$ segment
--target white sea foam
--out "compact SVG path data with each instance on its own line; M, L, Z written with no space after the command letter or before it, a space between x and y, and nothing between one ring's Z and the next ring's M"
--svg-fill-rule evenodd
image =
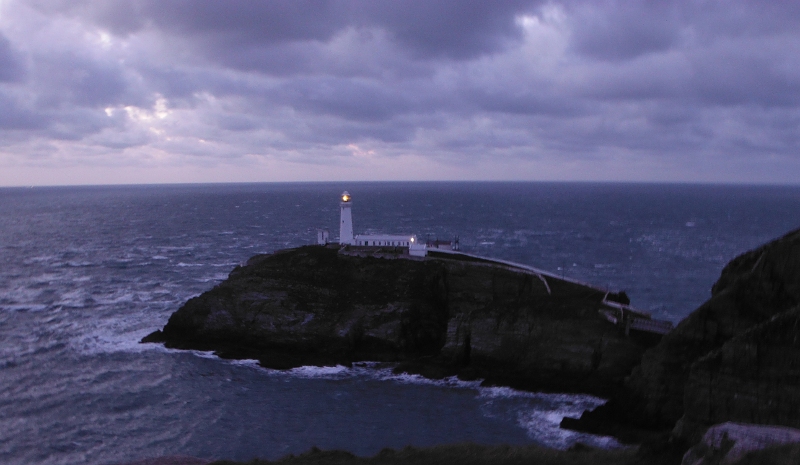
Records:
M57 280L61 276L54 273L44 273L32 278L32 282L36 284L48 284L53 281Z
M213 351L190 350L189 352L198 357L206 359L218 359L220 358L216 355L215 355ZM175 349L173 350L177 353L183 352L181 350Z
M352 371L350 368L340 365L334 366L324 366L320 367L314 366L301 366L287 371L286 373L292 376L302 378L338 378L348 374L348 371Z
M235 366L239 366L244 367L262 369L258 361L259 360L249 359L243 359L239 360L230 360L229 363Z
M86 301L86 300L91 298L87 292L84 289L78 288L76 289L70 290L63 293L60 297L57 302L58 305L66 307L82 307Z
M123 303L127 303L142 300L137 298L137 293L133 292L119 291L108 295L102 296L98 296L95 298L98 303L104 305L115 305Z
M198 278L197 279L198 282L214 282L221 281L225 280L228 276L228 274L226 273L216 273L215 275Z
M526 430L529 437L550 447L561 449L566 449L578 442L597 447L606 448L614 448L621 447L620 443L613 438L609 437L586 434L560 428L560 423L565 416L574 416L581 413L569 408L541 409L534 409L518 412L517 423Z
M175 251L194 250L196 246L192 245L187 245L185 246L160 246L159 245L158 250L165 251Z
M273 376L310 379L347 379L360 378L366 380L382 381L403 384L412 384L467 389L477 389L481 381L463 381L454 376L442 379L430 379L417 374L401 373L395 373L393 369L395 365L381 362L359 362L350 367L341 365L331 366L303 366L287 370L266 369L266 372Z
M26 264L30 263L45 262L49 262L56 258L56 255L52 254L46 254L44 255L39 255L27 258L22 262Z
M434 379L426 378L420 375L404 373L393 373L390 369L378 379L405 384L410 384L436 386L452 388L467 389L477 389L482 380L472 381L463 381L454 376L441 379Z

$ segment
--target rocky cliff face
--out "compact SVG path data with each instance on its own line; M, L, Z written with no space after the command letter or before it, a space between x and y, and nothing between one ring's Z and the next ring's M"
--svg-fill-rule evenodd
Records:
M783 237L738 257L729 263L723 270L720 278L712 289L712 297L677 326L675 330L664 338L660 344L645 354L641 366L632 373L628 386L641 402L636 413L654 424L673 425L683 414L684 387L692 364L710 352L718 349L732 338L763 322L800 304L800 231L795 231Z
M606 405L584 415L585 424L596 431L599 423L616 422L654 428L671 428L686 412L692 419L707 425L724 421L762 418L757 423L779 418L766 404L773 401L795 407L790 414L794 418L800 417L800 411L780 392L784 388L796 393L797 382L788 380L791 387L777 375L791 361L781 359L783 351L790 349L789 339L800 337L796 327L783 327L788 333L771 340L775 325L790 322L791 316L782 315L800 305L800 229L734 259L723 270L721 276L712 289L712 297L683 321L656 346L645 353L640 366L634 369L623 391ZM754 395L761 400L746 401ZM754 402L761 407L746 406Z
M235 268L225 282L188 302L172 315L164 329L149 336L144 341L164 341L168 347L214 350L224 357L257 359L266 367L287 368L308 364L344 364L360 360L401 362L403 368L431 375L456 375L485 378L488 382L535 389L611 394L639 361L647 343L624 335L598 313L605 293L591 287L489 263L438 258L417 259L390 253L343 253L332 247L309 246L252 258L245 266ZM626 296L616 296L626 304Z
M727 421L734 421L746 423L800 427L800 307L795 307L731 339L720 348L701 358L692 365L684 391L685 412L681 427L687 431L699 431L711 425Z

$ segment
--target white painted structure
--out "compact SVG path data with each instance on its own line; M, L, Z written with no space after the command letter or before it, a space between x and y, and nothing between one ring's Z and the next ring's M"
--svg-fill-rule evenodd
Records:
M427 253L427 247L425 243L419 243L415 235L355 235L355 245L364 246L372 246L401 247L408 248L410 256L425 256Z
M352 203L352 199L349 193L346 191L341 194L340 211L340 226L339 243L351 245L354 244L353 228L351 207Z
M409 255L423 257L427 255L427 248L425 243L420 243L416 241L416 237L414 235L414 239L409 247Z
M416 242L416 236L400 235L360 235L355 235L354 245L361 246L386 246L407 247Z
M317 241L318 245L327 245L329 242L329 230L327 229L318 229L317 232Z
M341 194L340 211L340 235L339 243L345 245L385 247L399 247L408 248L410 255L419 256L425 256L427 248L426 243L420 243L415 235L376 234L372 235L360 234L354 236L353 232L352 217L352 196L346 191ZM318 243L323 244L323 237L321 232L318 232Z

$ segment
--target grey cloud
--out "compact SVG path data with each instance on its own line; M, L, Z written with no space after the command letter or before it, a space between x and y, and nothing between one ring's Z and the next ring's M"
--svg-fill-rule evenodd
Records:
M780 44L780 50L774 50L774 44L754 43L734 43L724 48L706 51L693 57L694 87L698 99L706 103L722 105L733 105L752 104L770 107L797 106L800 102L800 57L788 51L800 47L800 40L795 40L792 44Z
M409 142L418 128L417 122L407 123L394 121L390 124L382 123L343 121L328 121L321 119L310 124L308 130L305 134L308 141L317 144L345 144L365 140L372 140L390 144Z
M681 23L676 2L666 1L640 2L605 1L584 3L573 9L572 34L572 47L578 54L599 60L622 60L634 58L648 53L665 51L675 45L679 39Z
M434 2L423 0L372 2L366 0L359 5L368 15L368 21L385 28L401 43L407 46L419 57L445 57L455 59L468 59L487 53L497 52L505 48L508 44L521 38L521 32L514 19L520 14L533 12L543 2L518 0L508 0L487 2L479 0L442 0Z
M376 28L384 30L414 56L425 58L445 57L455 59L467 59L501 50L509 44L522 38L515 21L516 16L524 12L532 12L542 2L535 0L498 0L491 2L479 0L443 0L435 2L421 0L397 1L353 0L297 0L289 2L256 2L245 0L231 0L224 2L208 0L156 0L89 2L68 2L57 0L38 2L40 9L88 17L117 34L124 35L152 26L166 33L194 37L212 59L252 69L254 64L237 59L229 60L227 54L243 49L266 69L275 68L263 60L270 54L258 56L253 49L257 47L269 47L290 42L327 42L336 34L349 28Z
M151 23L165 31L204 36L217 34L239 44L250 42L268 44L289 41L325 41L348 23L350 9L346 3L334 0L296 0L288 2L261 2L246 0L231 0L223 2L211 0L144 0L132 3L137 5L136 12L144 18L143 23ZM105 15L102 19L125 16L131 2L119 2L116 11Z
M800 85L798 18L791 8L747 2L581 2L414 0L409 2L353 0L263 2L186 0L138 1L38 0L40 15L86 30L86 42L74 38L73 52L51 51L45 35L25 47L29 68L25 83L0 84L0 127L30 132L35 137L75 140L114 150L142 146L207 156L284 151L306 159L329 156L350 144L383 146L386 152L448 158L494 156L498 153L580 160L615 152L635 153L645 157L701 157L710 151L797 156ZM159 121L133 121L121 110L108 119L102 108L134 105L148 112L161 94L175 114ZM0 64L19 57L14 45L0 35ZM103 46L91 39L105 29L115 36ZM518 22L519 14L535 15L534 21Z
M2 34L0 34L0 82L18 82L23 80L25 73L23 62L18 52L13 49L10 41Z
M571 49L579 55L594 59L610 61L629 60L650 53L657 53L694 46L706 46L722 39L734 37L760 37L788 33L793 35L800 20L800 10L791 2L765 2L748 0L731 2L699 2L688 0L660 0L644 2L627 2L619 0L561 2L570 14L571 38Z
M214 125L224 130L233 131L251 131L263 127L263 122L253 116L238 114L224 114L222 115L216 115L213 122Z
M712 42L722 37L753 37L786 33L794 35L797 30L797 24L800 20L800 10L794 2L765 2L757 0L742 0L734 2L697 2L684 0L679 2L682 22L691 27L691 33L701 41Z
M77 55L53 55L40 57L37 61L37 74L45 81L49 94L48 98L55 105L59 105L63 99L68 99L74 104L82 106L99 107L111 106L124 103L128 87L121 68L113 64L84 59Z
M45 128L49 121L49 117L43 116L22 105L14 95L0 88L0 131L0 142L10 136L4 132L10 130L36 130Z
M73 109L68 112L54 114L46 130L46 135L50 138L58 140L71 141L77 141L81 140L87 136L95 134L115 123L97 112L86 109Z
M159 67L148 63L139 66L137 70L146 81L147 85L169 99L178 100L191 99L193 93L212 90L223 95L235 92L239 89L232 80L220 78L218 70L199 70L190 71L181 67L175 66ZM141 106L143 102L135 102L136 106Z
M573 98L555 94L547 91L535 93L526 89L522 92L512 90L488 92L482 89L461 90L462 100L474 103L479 110L509 114L532 115L546 115L560 118L577 116L585 112L584 104Z
M274 99L279 102L283 102L301 110L339 116L346 119L379 121L389 119L394 115L409 109L407 101L402 94L373 82L319 77L321 78L299 78L274 90Z

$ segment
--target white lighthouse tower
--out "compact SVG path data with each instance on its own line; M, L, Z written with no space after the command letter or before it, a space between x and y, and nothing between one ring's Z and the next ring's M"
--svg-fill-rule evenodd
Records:
M340 225L339 244L354 244L354 239L352 217L351 207L352 203L350 194L346 191L341 194L340 211Z

